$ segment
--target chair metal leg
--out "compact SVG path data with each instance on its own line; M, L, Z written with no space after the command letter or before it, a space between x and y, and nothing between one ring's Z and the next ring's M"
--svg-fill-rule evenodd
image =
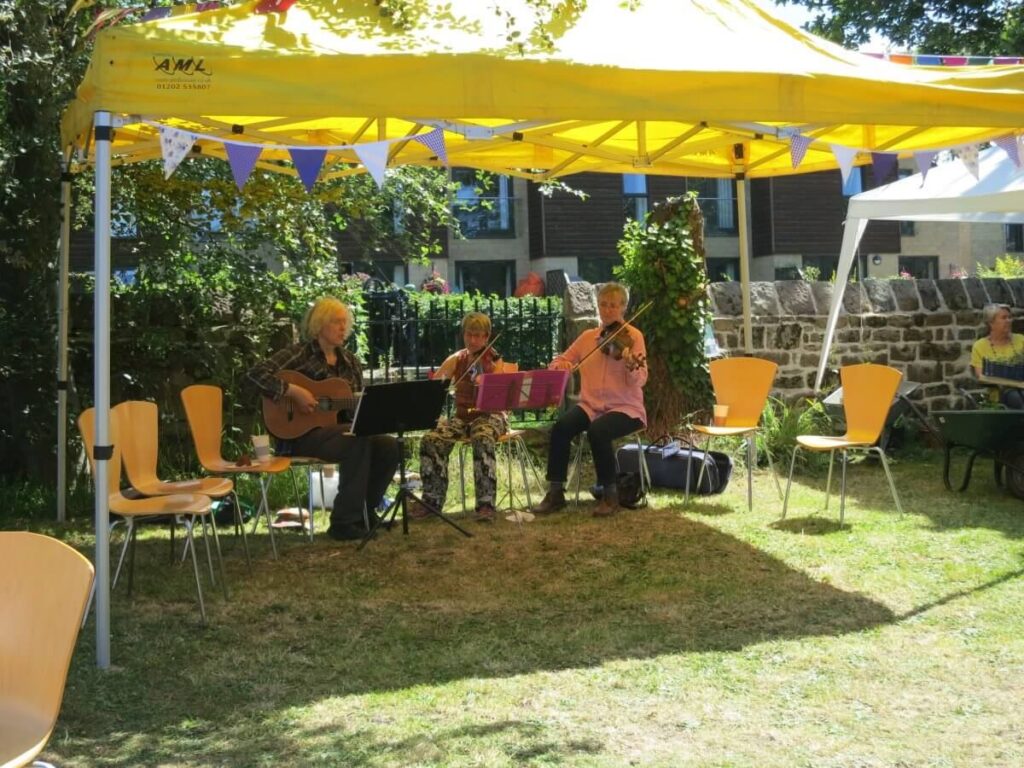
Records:
M827 478L825 506L824 508L827 512L829 506L831 482L833 470L834 450L831 450L829 456L829 469Z
M692 471L692 454L691 459L686 462L686 477L684 501L684 506L688 505L690 494Z
M584 444L587 438L585 433L581 433L578 437L577 447L574 461L569 474L572 479L567 482L567 490L570 488L572 483L575 482L575 506L579 507L579 499L582 480L581 476L582 472L582 457L584 448Z
M277 559L278 555L272 519L270 514L267 488L269 481L265 480L263 476L259 476L259 480L262 502L261 506L267 523L272 549L273 558ZM254 533L255 531L255 526L259 518L258 512L254 524Z
M207 620L199 573L198 561L195 550L192 523L187 516L184 520L185 529L188 542L188 547L191 551L193 569L202 624L206 626Z
M131 539L131 535L134 527L134 523L131 518L124 518L123 521L126 527L125 534L125 539L121 549L111 586L111 589L117 588L116 587ZM111 531L115 527L116 523L110 525Z
M699 495L699 491L705 470L705 465L706 457L708 456L713 437L709 434L704 448L705 460L702 460L697 480L695 492Z
M211 585L216 586L216 580L214 572L210 546L206 528L208 515L199 516L203 537L203 541L206 552L211 581Z
M219 541L219 537L214 514L211 508L208 517L213 536L216 554L217 554L218 568L220 572L221 584L225 600L229 599L228 589L225 574L222 552ZM204 537L205 535L205 527L204 529Z
M846 485L847 474L848 454L847 450L843 449L841 452L841 462L842 466L841 483L840 513L839 520L840 525L842 527L844 520Z
M748 511L752 511L752 478L753 466L756 461L754 439L752 434L748 434L746 438L747 448L747 487Z
M796 453L799 448L799 443L793 447L791 460L791 464L787 482L786 489L783 502L782 519L786 518L787 511L793 472L795 465L795 459Z
M888 481L893 498L896 505L899 517L902 517L903 511L894 482L884 451L879 447L876 446L870 449L877 452L881 461L886 477Z
M252 569L251 557L247 539L247 535L239 497L236 490L233 490L234 502L233 506L235 515L235 521L236 531L240 531L248 570L251 575Z
M765 448L765 453L767 457L771 472L773 476L777 489L780 500L782 500L783 496L781 485L773 460L771 451Z

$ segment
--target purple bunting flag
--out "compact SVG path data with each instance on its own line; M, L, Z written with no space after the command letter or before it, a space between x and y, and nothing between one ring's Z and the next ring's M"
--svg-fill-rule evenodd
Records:
M889 177L895 174L897 167L898 155L894 153L876 152L871 152L874 183L875 186L881 185L887 181Z
M294 165L307 191L311 192L316 181L327 153L327 149L306 149L291 147L289 151Z
M935 151L921 151L914 153L914 157L917 168L922 177L922 187L926 179L928 173L937 154Z
M414 136L413 139L421 143L433 152L443 163L448 164L448 160L443 130L437 128L425 134Z
M233 176L240 192L243 188L261 154L262 149L258 144L226 142L224 146L226 151Z
M802 162L808 149L813 142L814 139L797 134L791 137L791 162L794 169L798 168Z
M994 143L1006 152L1017 168L1021 168L1022 162L1017 137L1011 134L995 138Z

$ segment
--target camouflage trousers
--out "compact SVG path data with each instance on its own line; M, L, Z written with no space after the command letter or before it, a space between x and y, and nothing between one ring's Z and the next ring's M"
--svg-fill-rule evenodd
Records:
M423 484L423 495L426 502L438 509L442 509L447 495L449 457L457 442L468 437L472 445L474 479L477 508L482 504L494 504L497 480L495 445L499 437L507 431L507 420L504 414L493 413L470 421L465 421L457 417L447 420L422 438L420 450L420 473Z

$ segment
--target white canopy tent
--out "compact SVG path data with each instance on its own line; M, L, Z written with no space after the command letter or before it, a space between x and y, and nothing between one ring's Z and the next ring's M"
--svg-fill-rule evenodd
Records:
M954 160L932 169L925 175L919 173L853 196L850 200L834 290L815 382L816 391L821 387L831 343L842 304L846 281L854 260L858 245L869 220L989 223L1024 223L1024 167L1020 167L1000 148L994 146L980 153L977 179L962 161Z

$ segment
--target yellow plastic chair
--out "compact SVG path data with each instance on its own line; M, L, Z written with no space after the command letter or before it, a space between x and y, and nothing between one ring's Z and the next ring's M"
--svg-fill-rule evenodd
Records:
M847 429L843 437L799 435L793 451L782 516L785 519L796 453L799 448L819 452L828 451L830 455L825 508L828 509L834 455L837 450L841 453L842 464L840 526L844 522L847 452L853 450L875 453L881 461L899 515L904 514L884 451L876 444L882 432L888 414L903 374L889 366L874 364L859 364L840 368L840 379L843 392L843 406Z
M60 709L68 670L94 577L93 565L78 552L56 539L28 532L0 532L0 768L16 768L29 765L44 748L53 730Z
M706 436L705 452L710 451L714 437L744 437L747 450L748 510L752 510L752 472L756 457L756 434L778 367L774 362L754 357L737 357L712 360L709 365L710 375L716 403L728 406L728 412L723 425L693 425L691 429ZM780 499L782 499L782 490L770 451L765 450ZM705 466L702 461L697 483L699 489ZM689 481L684 501L689 499Z
M265 517L269 532L273 557L277 559L277 550L267 492L269 478L289 469L291 462L287 457L272 457L267 461L240 466L237 462L225 460L221 454L223 394L220 387L209 385L192 385L182 390L181 397L199 461L206 471L215 475L252 474L258 476L261 492L260 510ZM259 518L257 513L254 527Z
M169 516L184 526L186 534L186 554L191 554L196 587L197 600L203 625L207 620L193 533L195 520L211 514L211 497L199 494L178 494L135 499L126 497L120 490L122 454L120 427L117 415L112 411L110 415L109 438L114 449L108 463L108 505L111 512L121 517L126 526L125 542L121 550L111 587L116 587L128 549L132 552L132 570L134 566L134 554L138 522ZM94 477L96 473L94 453L95 408L88 408L79 416L78 425ZM206 551L212 581L214 581L212 560L207 542ZM133 570L129 571L129 590L131 589ZM97 488L95 492L100 493L103 489Z
M163 496L184 493L200 494L217 499L221 499L233 493L234 485L231 480L219 478L203 478L174 481L160 480L157 474L159 442L157 405L151 401L122 401L111 409L117 416L120 431L122 464L128 480L133 489L143 496ZM215 519L213 514L208 516L214 535L222 581L224 577L223 565ZM236 497L234 506L237 520L241 522L240 511ZM201 520L205 527L207 519L205 515ZM248 548L246 543L245 549L248 562ZM173 547L173 526L171 531Z

